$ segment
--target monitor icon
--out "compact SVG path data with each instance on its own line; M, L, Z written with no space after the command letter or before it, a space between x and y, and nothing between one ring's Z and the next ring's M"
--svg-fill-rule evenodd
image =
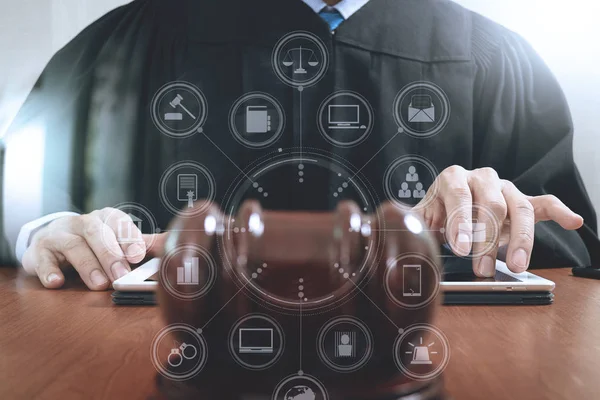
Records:
M338 105L332 104L328 106L328 123L330 129L366 129L366 126L360 124L360 109L359 105Z
M260 354L269 354L274 352L273 339L273 328L239 328L239 345L238 352L241 354L245 353Z

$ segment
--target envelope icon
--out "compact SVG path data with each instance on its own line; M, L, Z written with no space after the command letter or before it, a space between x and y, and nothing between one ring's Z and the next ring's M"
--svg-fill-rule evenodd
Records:
M414 95L411 99L408 110L408 121L412 123L435 123L435 107L432 101L431 96L427 95Z
M482 243L486 241L486 224L478 222L477 219L474 219L472 225L472 239L474 243ZM459 231L469 231L469 224L465 223L459 223Z

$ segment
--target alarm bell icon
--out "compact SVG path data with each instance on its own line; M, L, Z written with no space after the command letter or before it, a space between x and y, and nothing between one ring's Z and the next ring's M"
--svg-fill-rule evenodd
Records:
M412 365L428 365L433 363L430 359L430 354L438 354L438 352L434 350L435 348L434 346L432 350L430 350L435 344L435 342L432 342L426 346L423 342L423 337L420 337L418 346L408 341L408 345L412 346L412 351L406 351L406 354L412 354L412 359L410 363Z
M430 360L429 351L428 347L424 346L416 346L413 351L413 357L411 363L412 364L432 364L432 361Z

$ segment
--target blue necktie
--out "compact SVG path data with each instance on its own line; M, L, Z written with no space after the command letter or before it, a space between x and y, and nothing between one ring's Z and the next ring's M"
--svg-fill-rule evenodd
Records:
M331 31L335 30L344 20L343 16L339 12L336 8L325 8L319 13L322 19L329 24Z

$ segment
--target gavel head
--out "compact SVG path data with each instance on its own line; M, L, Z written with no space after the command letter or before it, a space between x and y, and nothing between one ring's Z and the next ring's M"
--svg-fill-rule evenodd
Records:
M277 399L371 399L393 395L400 399L403 394L430 393L417 398L438 398L439 390L431 389L448 358L444 335L432 326L440 279L437 246L417 216L404 212L390 203L384 203L371 214L364 214L354 202L341 202L333 212L291 212L263 210L257 201L245 201L235 215L224 215L216 204L204 203L195 218L178 218L172 224L160 271L159 303L168 326L182 328L172 330L173 341L168 342L162 356L167 358L176 352L177 364L185 353L181 346L195 342L205 359L195 362L194 373L184 379L168 368L161 372L167 397L195 395L199 398L237 399L249 394ZM309 397L294 397L295 390Z
M171 107L176 108L180 105L183 98L181 95L177 94L177 95L170 103Z

